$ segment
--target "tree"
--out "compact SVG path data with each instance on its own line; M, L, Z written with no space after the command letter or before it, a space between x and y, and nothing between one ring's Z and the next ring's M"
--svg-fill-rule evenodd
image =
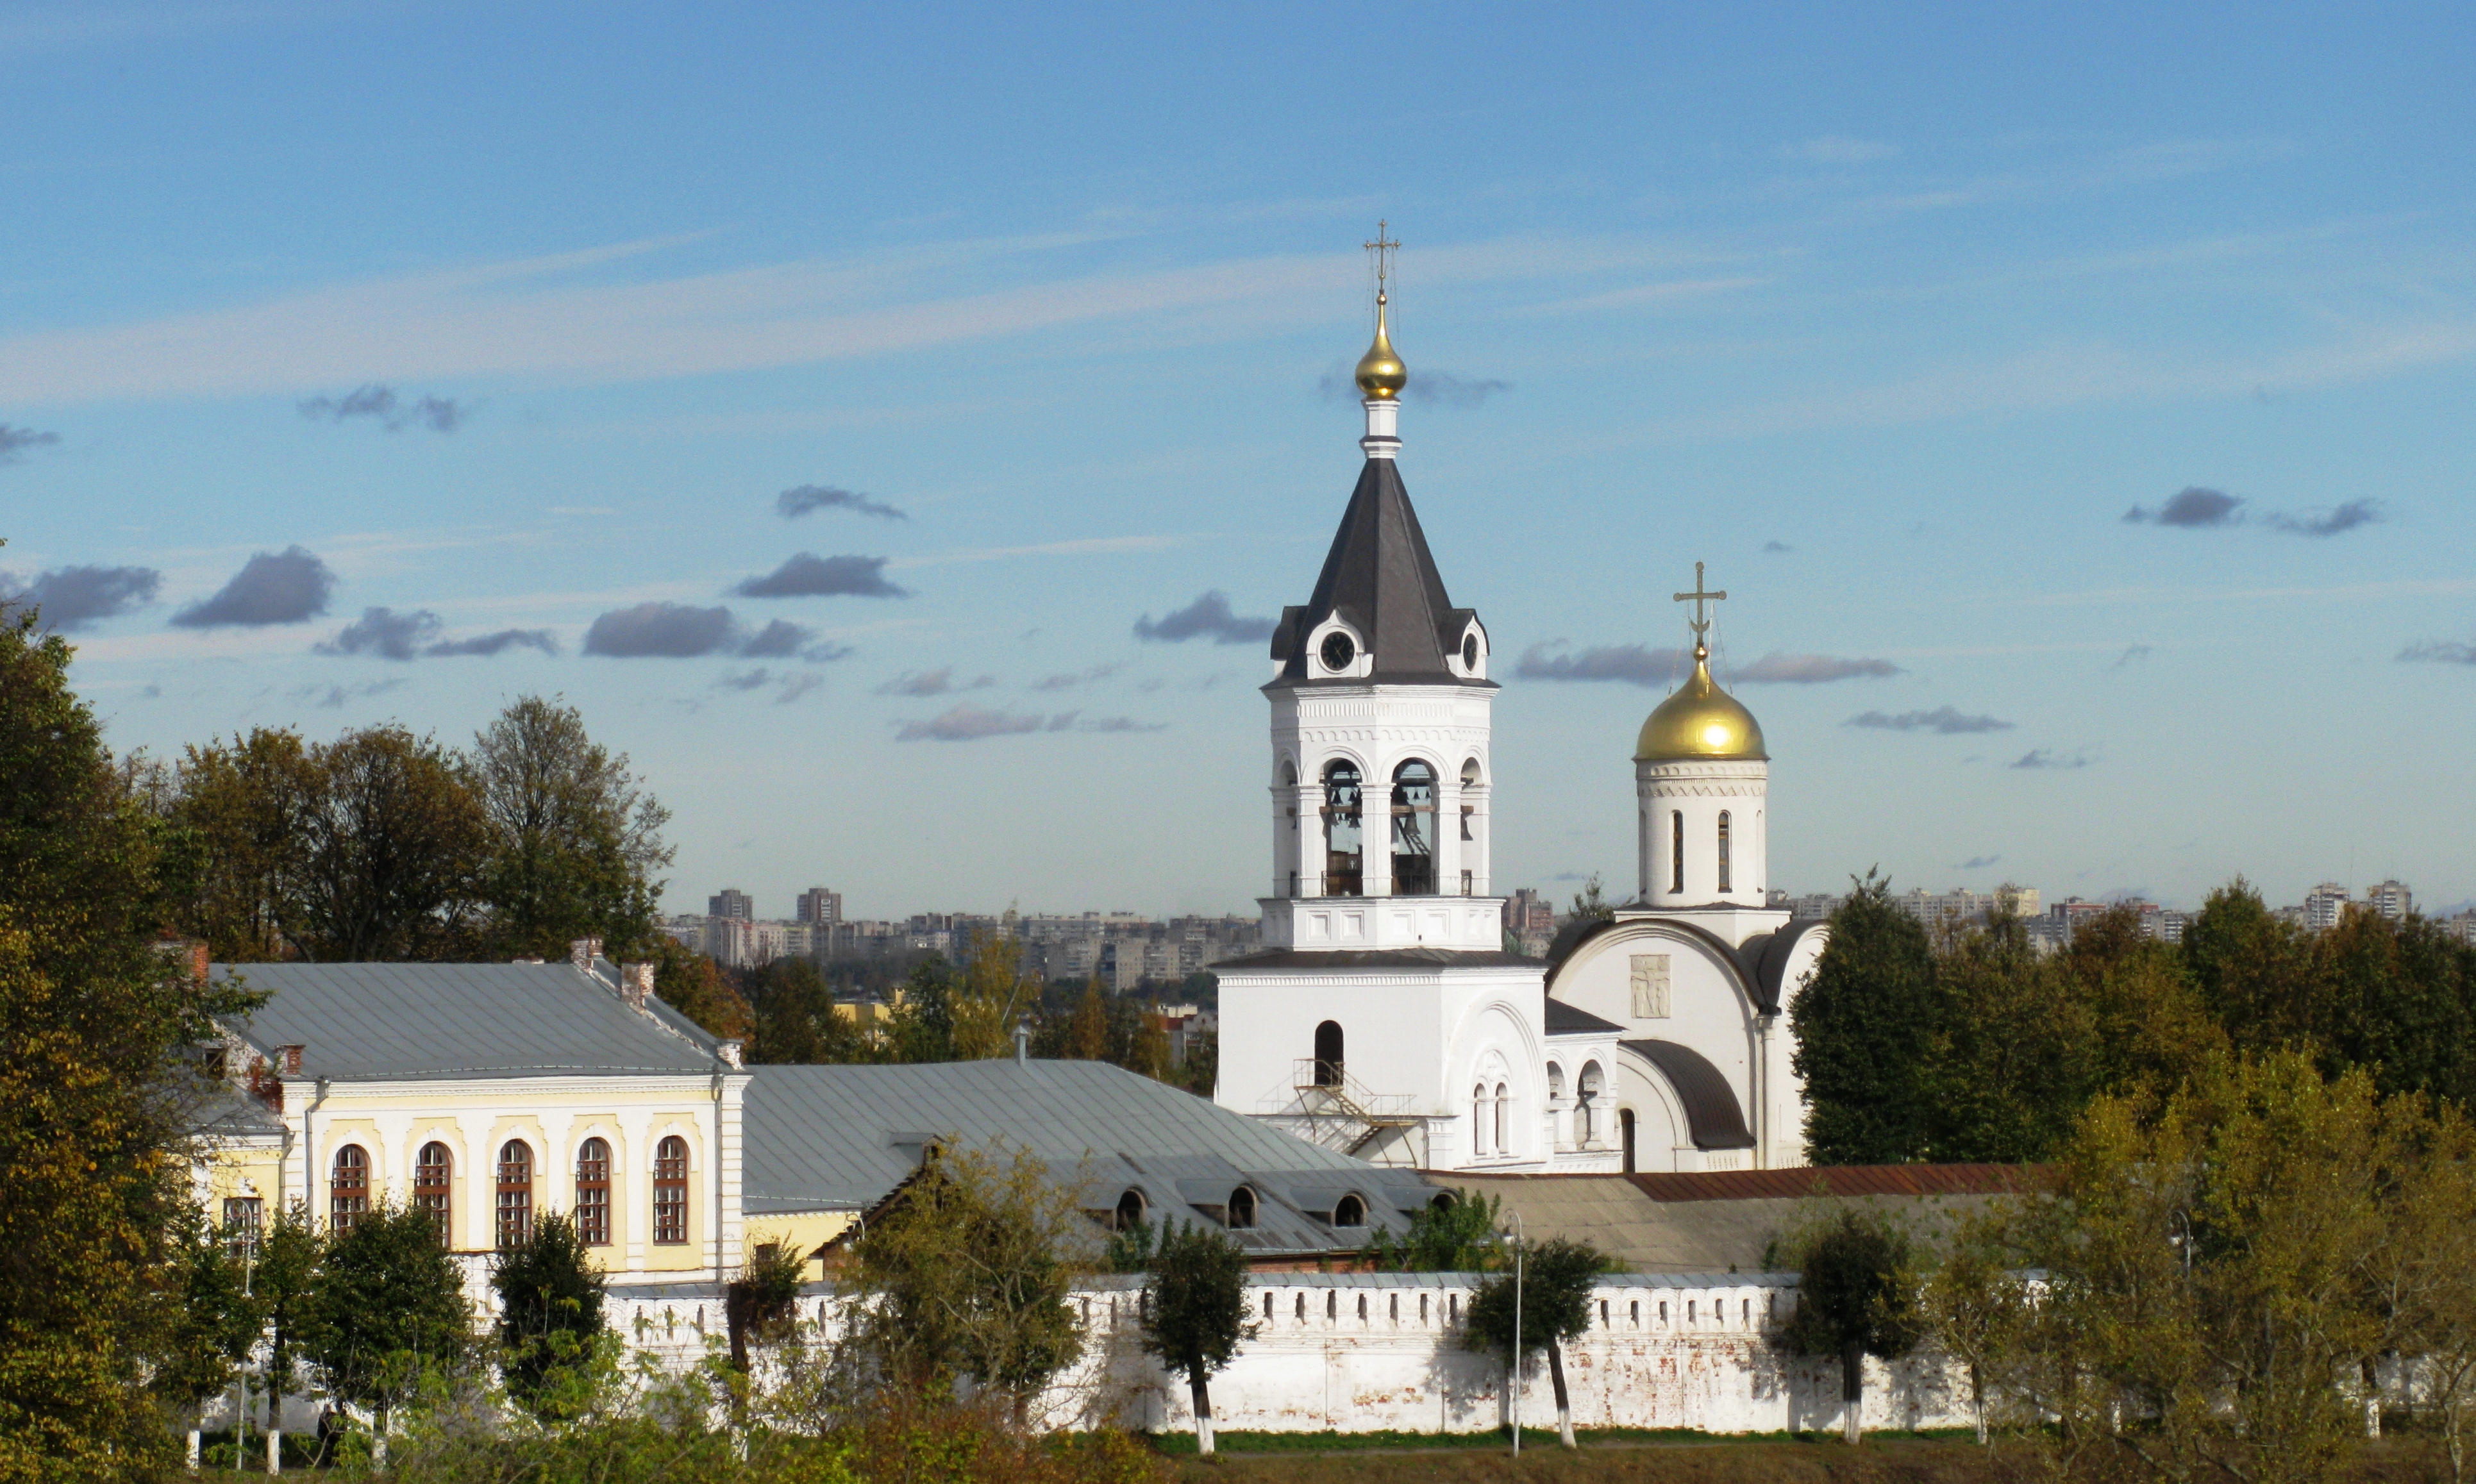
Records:
M1968 1379L1977 1442L1982 1446L1991 1446L1990 1399L1998 1371L2017 1345L2020 1323L2030 1304L2027 1281L2006 1265L1998 1223L1981 1218L1963 1224L1928 1277L1921 1296L1920 1318L1944 1352L1964 1366Z
M2421 916L2396 924L2367 908L2350 905L2334 928L2313 940L2315 965L2333 1002L2325 1071L2351 1065L2372 1069L2377 1088L2386 1095L2409 1090L2464 1102L2476 1097L2476 1035L2471 1035L2471 979L2468 952Z
M605 1329L605 1278L568 1216L546 1212L535 1219L526 1242L494 1254L490 1279L501 1307L497 1324L501 1368L511 1395L546 1422L571 1413L574 1389L558 1383L592 1360Z
M2241 877L2209 896L2202 909L2187 923L2181 946L2185 961L2203 1004L2242 1051L2266 1051L2308 1043L2325 1044L2333 1018L2328 991L2317 979L2307 936L2270 914L2258 891Z
M780 958L748 976L746 997L755 1018L751 1060L773 1064L843 1064L879 1061L881 1050L856 1021L837 1014L832 991L812 962L804 958Z
M175 773L175 784L165 813L198 842L202 862L196 892L181 912L184 931L208 942L215 961L231 963L279 960L293 955L293 938L304 930L308 858L305 835L307 814L320 780L300 733L287 729L257 728L224 742L188 747Z
M1406 1233L1397 1241L1389 1231L1380 1232L1369 1249L1376 1271L1425 1272L1482 1272L1496 1260L1500 1198L1457 1190L1413 1212Z
M892 1019L889 1050L892 1060L904 1063L939 1062L959 1059L954 1049L954 977L951 968L941 956L931 953L913 966L903 986Z
M991 933L975 934L971 954L951 993L952 1057L957 1060L990 1059L1011 1054L1016 1023L1040 1002L1041 981L1022 969L1023 944L1017 939Z
M651 938L649 954L655 966L655 993L659 999L709 1033L720 1038L750 1038L755 1027L755 1014L746 1000L709 958L663 932Z
M1181 1223L1162 1232L1150 1263L1149 1302L1141 1322L1143 1348L1188 1380L1195 1414L1199 1452L1208 1455L1216 1451L1208 1387L1209 1376L1231 1363L1241 1343L1254 1337L1257 1327L1250 1322L1245 1288L1249 1268L1243 1249L1223 1231Z
M2085 1002L2066 992L2060 974L2038 958L2018 920L2006 916L1960 937L1937 957L1944 1022L1933 1040L1931 1136L1924 1152L1936 1160L2013 1162L2039 1159L2068 1134L2072 1119L2089 1097L2091 1020Z
M1880 1212L1845 1205L1799 1243L1800 1281L1796 1308L1783 1339L1799 1353L1836 1355L1843 1371L1844 1434L1850 1445L1858 1444L1862 1429L1863 1362L1868 1354L1889 1361L1907 1354L1922 1336L1917 1275L1911 1241L1906 1231Z
M183 1211L174 1228L171 1257L176 1267L179 1298L175 1318L149 1380L155 1392L189 1420L193 1453L199 1409L230 1386L259 1339L264 1312L244 1274L243 1259L234 1253L226 1234L214 1228L197 1209Z
M1548 951L1547 961L1555 965L1568 957L1582 938L1603 924L1613 920L1614 906L1605 900L1601 878L1596 872L1582 890L1573 897L1569 914L1560 924Z
M991 1150L938 1152L906 1183L855 1245L850 1274L856 1298L851 1344L865 1370L898 1392L915 1397L944 1396L958 1377L968 1376L984 1392L1007 1399L1015 1425L1024 1425L1031 1398L1081 1352L1081 1331L1066 1297L1091 1228L1079 1210L1079 1190L1054 1184L1046 1166L1028 1150Z
M588 737L580 711L556 700L527 695L510 704L475 740L469 774L487 826L486 861L481 866L483 895L490 904L490 934L499 952L557 957L576 939L598 936L617 952L631 952L653 935L656 903L661 885L653 876L670 863L674 853L660 838L671 813L638 784L624 754L615 756Z
M310 751L319 784L306 811L303 836L309 861L298 947L318 961L397 961L455 956L467 946L487 834L484 816L458 760L428 738L392 725L360 730Z
M1516 1386L1530 1350L1546 1350L1557 1409L1560 1442L1568 1448L1575 1447L1570 1397L1561 1357L1561 1346L1585 1333L1590 1326L1592 1299L1599 1275L1607 1270L1606 1257L1588 1243L1555 1236L1525 1251L1518 1276L1498 1272L1483 1281L1473 1296L1467 1318L1465 1344L1472 1348L1496 1355L1505 1363Z
M1924 928L1891 901L1889 879L1869 871L1832 918L1830 936L1811 979L1794 996L1790 1011L1798 1045L1793 1062L1809 1102L1806 1132L1811 1157L1819 1164L1877 1164L1912 1161L1926 1155L1936 1116L1934 1069L1944 1010L1932 950Z
M1065 1058L1079 1060L1106 1060L1110 1048L1108 1004L1096 973L1086 983L1066 1026L1062 1052Z
M267 1391L276 1396L293 1395L320 1324L319 1295L328 1238L298 1204L272 1217L260 1237L251 1284L265 1315L266 1358L262 1375Z
M177 831L129 793L129 778L114 765L92 713L68 687L69 646L21 610L0 612L0 1480L117 1478L162 1462L172 1435L159 1403L137 1381L164 1358L180 1288L170 1240L186 1197L183 1109L174 1079L187 1077L186 1050L210 1030L210 1014L243 1004L148 947L179 895L161 870Z
M348 1231L330 1237L316 1285L310 1356L324 1389L336 1398L374 1412L382 1447L393 1410L429 1379L459 1371L470 1357L474 1335L458 1267L440 1244L434 1216L427 1210L380 1205L357 1217Z

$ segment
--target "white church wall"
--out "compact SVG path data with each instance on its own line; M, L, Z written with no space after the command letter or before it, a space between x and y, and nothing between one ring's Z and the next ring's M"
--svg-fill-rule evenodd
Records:
M1299 1062L1314 1057L1314 1030L1326 1019L1342 1026L1347 1076L1375 1095L1408 1097L1412 1113L1449 1118L1468 1113L1454 1093L1475 1056L1462 1037L1483 1009L1492 1005L1528 1028L1519 1037L1498 1029L1498 1038L1529 1048L1525 1064L1537 1077L1541 995L1536 968L1501 967L1489 969L1423 971L1371 969L1290 970L1260 974L1222 970L1220 1067L1216 1101L1248 1115L1274 1112L1292 1101Z
M1751 1010L1733 970L1721 965L1704 944L1681 932L1663 929L1655 920L1635 920L1600 936L1556 972L1555 998L1623 1027L1625 1039L1661 1039L1689 1047L1712 1062L1740 1093L1741 1108L1749 1084L1753 1047ZM1633 956L1667 958L1666 1016L1634 1015Z

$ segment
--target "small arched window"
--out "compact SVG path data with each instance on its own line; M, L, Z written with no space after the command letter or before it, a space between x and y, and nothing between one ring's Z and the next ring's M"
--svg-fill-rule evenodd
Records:
M1489 1101L1485 1085L1481 1084L1473 1089L1473 1153L1482 1155L1488 1153Z
M1681 810L1671 811L1671 892L1680 894L1684 891L1684 822Z
M359 1145L347 1144L337 1149L332 1164L330 1227L337 1234L349 1232L359 1218L369 1210L369 1167L366 1152Z
M1565 1095L1565 1080L1563 1071L1557 1063L1549 1062L1547 1069L1548 1092L1551 1102L1562 1101Z
M1430 896L1436 894L1435 847L1436 775L1433 768L1424 760L1412 759L1401 763L1395 769L1391 798L1391 841L1392 893L1398 896Z
M1294 787L1298 784L1299 773L1295 759L1284 758L1281 765L1280 781L1284 787Z
M1145 1222L1147 1206L1142 1192L1131 1187L1122 1194L1114 1211L1114 1230L1130 1231Z
M1722 810L1718 816L1716 836L1718 889L1721 894L1732 890L1731 851L1730 837L1731 817L1729 811Z
M1314 1038L1313 1086L1326 1088L1341 1087L1344 1082L1344 1033L1337 1022L1325 1021L1316 1027Z
M1603 1075L1598 1064L1595 1061L1586 1064L1578 1077L1576 1114L1579 1141L1586 1145L1595 1142L1598 1136L1597 1103L1603 1091Z
M688 1240L688 1150L685 1139L673 1134L662 1139L657 1146L653 1185L654 1202L654 1242L658 1245L685 1245Z
M608 1144L599 1136L585 1139L579 1149L576 1175L575 1218L580 1241L588 1246L606 1246L610 1244L610 1153Z
M1257 1206L1255 1195L1250 1187L1240 1186L1231 1192L1226 1204L1227 1220L1226 1224L1231 1229L1251 1229L1256 1225Z
M1622 1169L1624 1174L1635 1174L1637 1169L1636 1150L1636 1118L1632 1109L1620 1109L1619 1118L1622 1150Z
M1327 849L1323 895L1338 897L1363 896L1362 804L1361 774L1355 765L1343 758L1328 763L1325 771L1325 804L1323 808Z
M1333 1223L1336 1227L1357 1228L1367 1224L1367 1214L1365 1202L1354 1194L1343 1196L1336 1204L1333 1215Z
M1507 1084L1499 1082L1496 1088L1494 1103L1494 1115L1495 1121L1494 1141L1498 1153L1509 1152L1510 1099Z
M531 1237L533 1203L533 1175L532 1150L522 1140L510 1140L503 1145L498 1157L496 1221L497 1245L502 1250L522 1247Z
M1473 757L1466 760L1460 772L1460 786L1466 796L1482 785L1482 774L1478 761ZM1468 843L1475 840L1473 829L1475 804L1464 801L1459 809L1459 838Z
M413 1183L413 1205L428 1212L432 1215L441 1247L453 1247L451 1200L452 1179L452 1154L443 1143L433 1141L424 1145L416 1157Z

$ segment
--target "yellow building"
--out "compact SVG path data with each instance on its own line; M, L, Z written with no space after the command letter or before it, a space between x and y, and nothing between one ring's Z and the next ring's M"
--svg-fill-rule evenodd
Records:
M651 995L651 966L615 967L582 944L571 962L501 964L263 964L211 968L270 997L259 1010L224 1023L223 1068L233 1106L216 1108L202 1130L209 1153L202 1178L211 1214L239 1222L297 1206L332 1227L384 1203L434 1211L449 1249L479 1258L551 1211L568 1215L602 1256L615 1294L631 1283L711 1282L728 1276L743 1261L740 1186L741 1109L748 1079L737 1042L715 1039Z

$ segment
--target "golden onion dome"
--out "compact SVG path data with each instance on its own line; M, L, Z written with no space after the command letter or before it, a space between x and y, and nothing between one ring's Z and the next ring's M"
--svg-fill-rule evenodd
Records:
M1380 292L1377 300L1378 321L1374 341L1355 367L1355 382L1367 398L1378 400L1396 400L1406 383L1406 369L1390 344L1385 318L1386 296Z
M1640 730L1635 757L1637 761L1728 760L1769 760L1760 726L1747 709L1715 683L1708 669L1707 649L1697 642L1694 676L1654 709Z

